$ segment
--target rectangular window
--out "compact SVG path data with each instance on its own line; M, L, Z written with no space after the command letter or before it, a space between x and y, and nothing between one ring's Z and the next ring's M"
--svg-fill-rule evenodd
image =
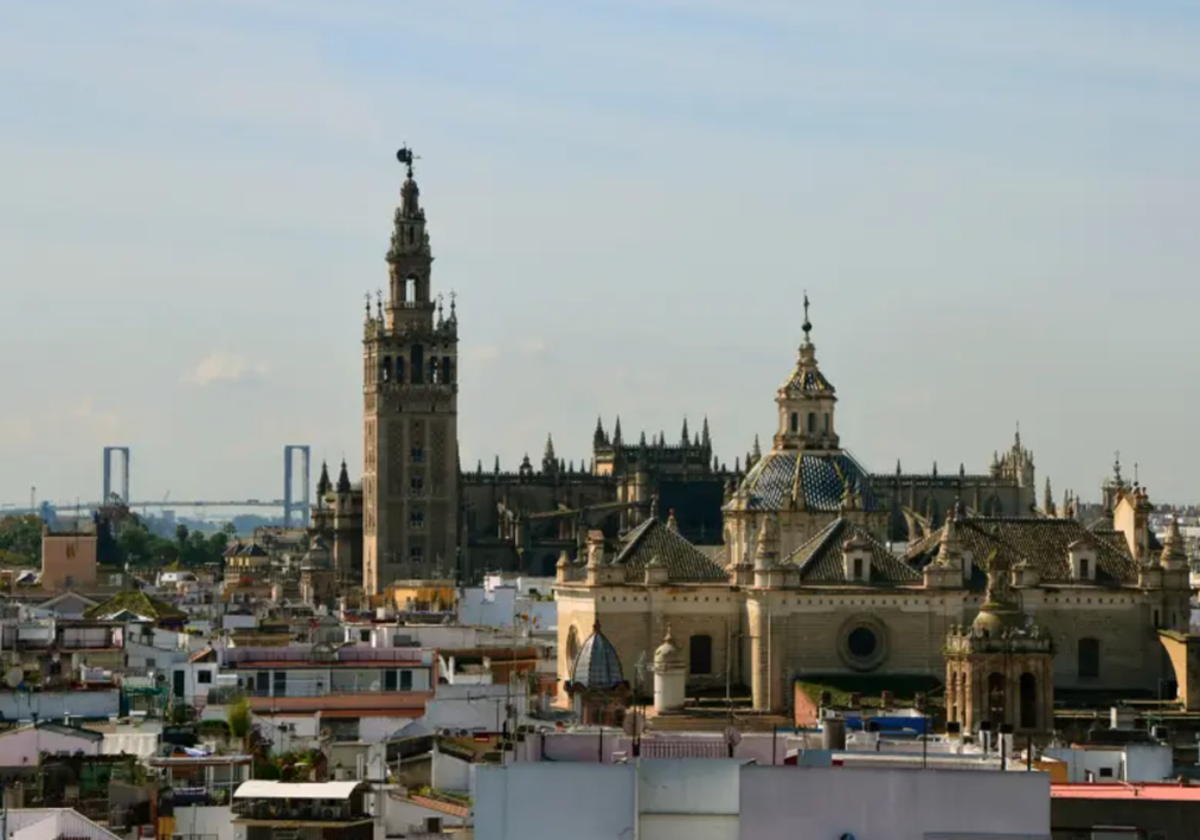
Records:
M863 562L861 558L854 558L853 563L853 578L860 581L863 577Z
M270 672L266 671L257 671L256 676L255 692L258 696L269 696L270 686Z
M369 643L371 640L371 631L364 629L359 631L359 641L363 643Z
M422 511L418 510L412 510L410 513L410 519L409 524L411 528L420 529L424 527L424 515Z
M422 464L424 461L424 452L422 447L418 446L413 446L410 451L410 458L412 463L417 464Z
M413 476L410 480L410 490L412 495L417 496L421 495L423 491L424 485L423 476Z
M409 559L413 562L419 562L423 560L423 548L420 546L410 546Z
M397 678L397 671L393 669L389 669L384 672L384 689L388 691L393 691L397 690L398 681Z
M410 670L400 670L400 691L411 691L413 687L413 672Z
M198 684L212 684L213 680L213 675L211 671L206 670L197 672L197 680Z
M1089 567L1089 558L1080 558L1080 578L1085 580L1090 578Z
M1098 775L1102 778L1114 778L1114 773L1113 768L1109 767L1101 767Z
M273 696L287 696L287 671L278 670L273 673Z

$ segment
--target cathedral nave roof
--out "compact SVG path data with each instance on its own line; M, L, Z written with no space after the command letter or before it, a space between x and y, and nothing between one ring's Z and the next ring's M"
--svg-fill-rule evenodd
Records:
M1096 584L1135 584L1138 578L1137 563L1127 550L1123 537L1116 532L1109 534L1092 532L1075 520L968 516L957 520L956 527L965 549L970 551L976 567L985 564L994 551L1005 555L1004 559L1012 566L1026 561L1038 574L1042 584L1074 584L1069 565L1068 548L1080 539L1096 548ZM906 556L911 563L921 568L936 557L943 527L910 548ZM977 580L972 580L972 588L977 588Z
M851 539L868 548L871 554L871 584L905 584L922 582L922 574L896 555L872 536L868 530L846 518L838 518L784 559L783 563L799 566L801 584L847 583L843 563L843 546Z
M655 558L667 569L669 583L708 583L728 581L728 573L721 565L691 543L675 530L652 516L627 534L623 539L612 565L624 567L626 582L641 582L644 578L646 566Z

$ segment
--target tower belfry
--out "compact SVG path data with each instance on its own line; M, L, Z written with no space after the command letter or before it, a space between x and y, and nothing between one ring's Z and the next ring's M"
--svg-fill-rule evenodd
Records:
M364 361L363 582L368 594L378 594L397 579L453 576L458 553L457 522L457 316L453 304L448 318L437 317L437 302L431 294L431 267L433 258L413 165L417 157L407 146L396 154L406 170L386 258L390 282L387 297L373 315L368 304L364 328Z

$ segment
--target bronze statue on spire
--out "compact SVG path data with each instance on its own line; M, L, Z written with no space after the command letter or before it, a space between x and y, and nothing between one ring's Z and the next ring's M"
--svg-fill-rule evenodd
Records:
M407 178L411 180L413 177L413 165L415 160L420 158L406 145L397 151L397 160L406 166L406 170Z

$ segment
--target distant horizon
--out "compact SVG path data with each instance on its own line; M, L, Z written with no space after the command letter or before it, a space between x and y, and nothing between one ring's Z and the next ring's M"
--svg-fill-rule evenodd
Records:
M774 393L794 362L807 288L820 366L838 389L840 440L870 471L987 470L993 450L1007 450L1017 424L1035 457L1037 498L1048 475L1058 504L1066 489L1095 502L1118 449L1130 480L1136 464L1153 503L1193 504L1200 452L1192 443L1200 359L1187 345L1200 303L1198 112L1185 106L1200 94L1200 18L1165 0L1138 4L968 0L952 10L928 0L887 11L861 0L822 5L763 0L613 0L604 4L451 0L419 10L373 0L333 7L317 0L211 0L205 4L67 0L27 6L0 31L0 91L6 103L0 199L1 354L0 501L24 508L34 484L40 499L97 499L104 444L132 447L134 498L281 497L283 444L311 445L314 483L322 458L362 474L362 295L387 284L383 259L403 173L395 149L413 147L434 254L433 292L458 295L461 465L537 463L548 432L566 461L588 459L596 415L621 418L627 436L709 420L716 452L729 464L774 431Z

